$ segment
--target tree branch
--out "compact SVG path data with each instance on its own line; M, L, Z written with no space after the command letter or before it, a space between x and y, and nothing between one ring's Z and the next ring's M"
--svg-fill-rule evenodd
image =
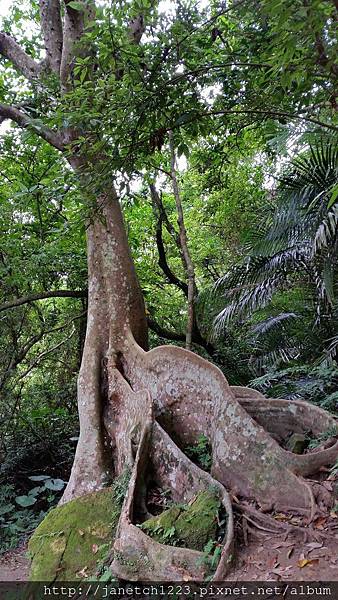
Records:
M184 333L178 333L172 330L163 327L157 323L157 322L150 318L148 318L148 325L151 330L158 335L163 338L166 339L173 341L185 342L186 337Z
M171 270L167 262L162 233L162 224L165 223L168 233L171 235L179 250L184 268L186 268L184 260L182 255L181 240L172 224L169 220L160 196L154 184L151 182L150 187L153 209L156 220L156 239L159 256L158 264L170 282L178 287L183 291L184 295L188 298L188 287L187 283L180 280L176 276ZM204 348L211 357L215 354L215 349L213 345L204 338L200 331L195 314L193 313L192 342ZM180 334L161 328L162 334L159 330L160 326L152 321L150 327L154 331L163 337L175 341L184 341L185 337ZM197 289L195 285L195 297L197 294ZM171 173L167 172L168 175L171 179ZM157 325L157 330L153 329Z
M180 246L182 251L183 261L185 266L188 283L188 292L187 296L188 310L188 316L186 336L186 347L189 351L191 349L192 337L195 319L194 310L194 301L196 293L195 275L194 266L191 257L188 245L187 233L185 226L183 210L176 172L176 159L173 134L172 130L169 130L169 141L171 165L171 176L177 212L177 220L179 228L179 232Z
M36 357L32 363L29 366L24 373L22 373L18 379L21 380L25 378L35 367L39 365L42 360L48 355L55 351L56 350L64 344L71 339L75 332L75 329L69 336L60 342L55 345L51 348L46 350Z
M51 298L63 297L78 298L83 298L87 297L87 290L56 290L54 291L50 291L42 292L14 299L0 305L0 312L8 310L37 300L41 300Z
M60 134L45 126L39 121L38 122L33 119L16 107L3 104L0 104L0 125L4 120L9 119L17 123L21 127L30 129L40 137L49 143L57 149L63 152L64 148L64 145Z
M163 241L162 231L163 217L161 208L163 209L162 203L154 184L150 184L151 197L152 199L153 210L156 220L156 241L159 258L158 263L163 272L170 282L178 287L183 292L186 297L188 296L188 288L187 284L179 279L171 269L167 261L165 249Z
M5 32L0 32L0 54L5 58L9 60L16 69L30 81L35 81L40 77L42 69L42 65L38 63L22 49L20 45L8 34Z
M58 75L60 74L60 69L63 44L63 37L60 0L39 0L40 8L40 13L41 29L43 34L47 59L47 66Z
M226 109L222 110L213 110L195 113L192 113L191 118L184 119L184 124L174 124L171 129L175 129L201 118L210 116L235 115L256 115L266 119L269 118L279 117L294 120L306 121L336 132L338 131L338 127L332 124L332 125L311 117L302 116L301 114L294 114L282 111L271 109L272 110L254 109ZM169 132L170 129L166 130Z
M150 329L160 337L171 341L182 342L184 343L186 340L186 335L166 328L162 326L151 318L148 316L148 325ZM192 343L198 345L206 350L211 357L215 354L215 349L213 345L203 338L198 330L194 329L192 333Z
M65 10L63 32L63 43L60 70L60 78L63 91L66 92L70 89L72 73L76 58L82 56L88 56L91 50L88 46L85 47L81 46L81 39L83 35L85 26L85 22L89 23L94 17L95 4L93 0L86 0L83 4L83 10L76 10L71 5L71 0L64 0Z

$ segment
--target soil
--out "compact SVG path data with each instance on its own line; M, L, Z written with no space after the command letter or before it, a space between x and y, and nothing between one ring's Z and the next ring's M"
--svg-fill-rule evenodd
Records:
M27 581L29 572L29 560L26 554L27 550L26 546L22 546L14 550L7 552L0 556L0 581Z
M245 524L240 515L236 514L236 534L237 546L235 550L235 559L226 579L233 582L258 581L338 581L338 516L332 512L330 516L317 518L312 525L312 534L306 538L299 532L284 532L280 534L272 534L257 528L249 523ZM27 556L27 546L23 545L0 556L0 581L27 581L29 572L29 560ZM158 489L152 489L150 496L154 504L163 504L163 498ZM165 507L158 506L159 512Z
M234 562L233 568L227 576L227 580L239 582L246 581L338 581L338 539L328 542L313 542L303 543L289 535L286 540L284 535L271 538L265 536L260 539L249 538L248 545L241 550Z
M235 522L237 547L235 547L235 558L232 568L227 577L229 581L327 581L338 581L338 516L334 511L324 516L319 516L310 525L309 529L285 531L279 534L264 531L264 527L252 525L255 521L248 522L237 513L235 517ZM291 525L301 524L302 518L295 516L279 514L280 520Z
M338 539L320 542L302 542L290 534L286 539L285 535L271 537L263 535L259 537L255 535L249 534L247 544L236 549L236 558L232 568L227 577L228 581L236 582L247 581L338 581ZM0 581L26 581L29 573L29 561L26 555L26 547L22 547L0 556Z

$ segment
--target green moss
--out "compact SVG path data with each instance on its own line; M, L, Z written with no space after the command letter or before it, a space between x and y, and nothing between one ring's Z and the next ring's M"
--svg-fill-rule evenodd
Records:
M162 513L158 516L149 519L142 524L142 529L155 540L161 543L172 545L178 545L193 549L202 551L207 542L211 539L215 539L217 531L217 519L220 506L219 498L215 495L206 491L199 493L191 504L183 506L179 505L175 505Z
M112 543L120 511L120 506L115 506L116 502L112 495L112 489L109 488L81 497L50 511L31 537L29 544L29 553L32 560L30 581L69 581L83 578L80 573L84 568L84 573L90 575L95 573L97 563L102 561L107 552L107 545Z

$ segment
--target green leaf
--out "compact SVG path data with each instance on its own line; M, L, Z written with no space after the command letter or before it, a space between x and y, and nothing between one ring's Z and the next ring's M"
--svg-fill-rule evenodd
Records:
M65 485L65 483L63 480L59 479L51 479L46 481L45 486L48 489L55 491L59 491L63 489Z
M29 496L32 497L36 497L39 493L40 492L44 489L43 487L39 486L40 487L35 487L31 489L28 493Z
M77 11L82 11L84 7L82 2L74 0L70 1L72 2L68 2L67 7L69 7Z
M35 498L32 496L27 496L23 495L15 498L16 503L20 506L26 508L26 507L34 505L36 502L36 498Z
M328 204L328 208L331 208L336 201L338 197L338 184L336 184L333 188L331 196Z
M28 478L32 481L38 482L40 481L44 481L48 479L51 479L50 476L45 475L41 475L39 476L31 476Z
M99 581L102 582L109 582L112 578L113 577L112 572L108 569L100 576Z
M175 122L175 125L181 125L183 124L191 121L192 117L191 113L183 113L183 114L179 116Z

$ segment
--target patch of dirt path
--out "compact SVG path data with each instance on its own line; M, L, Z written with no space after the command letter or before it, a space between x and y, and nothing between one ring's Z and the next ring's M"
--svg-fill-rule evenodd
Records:
M260 537L248 534L247 545L243 544L235 552L236 557L233 566L226 579L230 582L269 581L338 581L338 539L333 539L317 542L301 542L298 537L292 535L268 536L264 535ZM26 554L27 550L25 545L0 556L0 581L14 582L27 581L29 573L29 560Z
M29 560L26 554L27 549L26 546L22 546L14 550L7 552L0 556L0 581L12 582L23 581L27 581L29 573Z
M226 578L229 581L338 581L338 539L329 540L321 542L313 542L305 543L292 536L282 536L264 537L250 536L246 546L242 546L237 552L233 567Z

